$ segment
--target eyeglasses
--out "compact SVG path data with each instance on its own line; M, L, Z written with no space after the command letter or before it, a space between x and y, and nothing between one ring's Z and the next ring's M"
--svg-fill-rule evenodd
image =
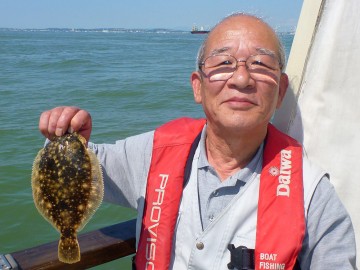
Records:
M202 62L199 64L199 68L202 73L211 81L225 81L231 78L238 67L238 63L243 63L247 69L251 77L256 80L270 78L274 78L274 72L280 70L280 66L279 62L275 56L268 54L264 54L250 55L247 59L243 60L237 60L234 56L226 54L216 54L208 57Z

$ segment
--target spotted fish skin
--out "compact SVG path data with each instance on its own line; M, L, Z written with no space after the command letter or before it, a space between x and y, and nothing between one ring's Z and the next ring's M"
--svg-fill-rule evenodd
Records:
M60 239L58 249L58 256L60 261L67 263L74 263L80 261L80 250L77 238L77 233L85 226L99 206L102 201L104 190L102 172L96 155L86 147L86 141L83 137L76 133L72 133L56 138L39 151L34 161L32 176L32 186L34 202L41 215L55 227L60 233Z

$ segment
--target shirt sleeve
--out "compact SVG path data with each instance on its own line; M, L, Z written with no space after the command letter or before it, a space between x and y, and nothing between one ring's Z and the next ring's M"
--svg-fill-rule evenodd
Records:
M151 159L154 131L130 137L123 140L119 140L114 144L97 144L89 143L89 147L97 156L103 171L104 185L104 200L111 203L118 204L122 206L137 209L139 202L144 198L146 187L146 183Z
M305 237L299 258L302 269L318 270L339 269L345 270L350 269L356 269L356 248L354 231L350 217L337 195L333 186L330 182L327 176L324 176L319 183L315 190L308 210L307 225Z

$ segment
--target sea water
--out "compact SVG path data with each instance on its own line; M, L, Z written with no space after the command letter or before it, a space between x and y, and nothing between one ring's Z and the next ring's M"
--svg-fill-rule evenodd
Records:
M171 119L182 116L199 118L204 116L201 107L194 102L190 83L190 74L194 70L197 51L206 35L193 35L186 31L152 30L83 30L79 31L62 29L30 30L0 29L0 61L1 65L0 80L0 255L32 247L58 239L59 235L38 213L33 203L30 180L33 159L44 143L44 139L38 130L38 122L41 112L56 106L71 105L86 109L91 113L93 121L93 130L91 140L96 143L106 142L110 143L122 138L150 130ZM121 207L103 203L82 232L96 229L136 217L136 212ZM131 269L129 257L93 268L96 269ZM288 55L293 39L293 33L280 33Z

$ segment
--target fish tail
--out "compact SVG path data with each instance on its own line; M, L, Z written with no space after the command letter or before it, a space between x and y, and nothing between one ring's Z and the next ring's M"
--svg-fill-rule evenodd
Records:
M80 261L80 249L76 236L74 237L68 237L70 238L61 237L59 242L58 249L58 255L59 261L70 264Z

